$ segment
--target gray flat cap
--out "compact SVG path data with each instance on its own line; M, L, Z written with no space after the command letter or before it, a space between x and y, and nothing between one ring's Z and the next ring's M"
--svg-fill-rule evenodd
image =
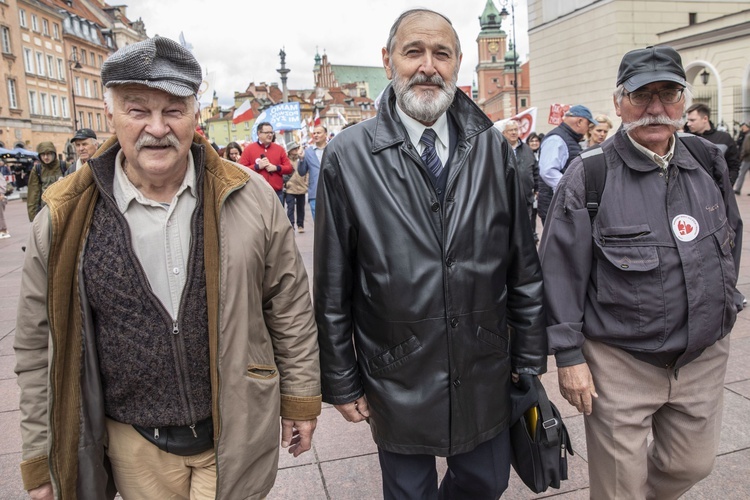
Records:
M202 71L200 65L191 53L175 41L164 37L154 36L153 38L124 47L116 52L103 63L101 73L102 83L107 87L129 84L138 84L161 90L175 96L184 97L196 95L202 82Z

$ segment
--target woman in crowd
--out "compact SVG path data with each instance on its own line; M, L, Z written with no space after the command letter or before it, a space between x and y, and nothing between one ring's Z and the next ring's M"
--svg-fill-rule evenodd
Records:
M242 149L240 145L236 142L230 142L226 147L224 153L224 157L229 160L234 162L238 162L240 157L242 153Z
M590 125L588 132L588 136L583 147L584 149L596 146L604 142L613 126L611 119L606 115L601 115L595 116L595 120L599 123L596 126Z

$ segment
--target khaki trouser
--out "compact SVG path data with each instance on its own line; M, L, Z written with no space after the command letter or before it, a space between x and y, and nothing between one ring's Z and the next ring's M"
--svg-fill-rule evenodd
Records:
M107 419L108 443L107 454L111 462L116 486L123 500L142 500L166 499L214 500L216 493L216 470L215 453L213 449L196 455L184 457L164 452L143 438L132 426Z
M623 350L588 340L584 344L583 349L599 398L594 400L592 415L584 417L587 440L591 498L597 500L620 499L676 499L711 472L719 445L723 403L724 380L729 350L728 336L704 351L700 357L680 369L676 380L672 369L662 368L637 360ZM653 441L647 445L648 432L653 432Z

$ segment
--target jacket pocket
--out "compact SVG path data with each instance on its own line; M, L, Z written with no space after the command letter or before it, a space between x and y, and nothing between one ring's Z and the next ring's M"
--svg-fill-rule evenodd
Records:
M479 340L499 350L506 355L508 354L509 346L509 342L508 338L498 334L479 326L476 335Z
M721 328L721 337L727 335L732 329L736 320L737 312L737 307L735 303L736 284L737 276L734 260L732 253L734 242L734 233L726 223L713 234L722 280L723 288L706 295L711 300L717 300L715 307L723 307L722 323Z
M403 342L369 358L367 364L370 374L374 375L394 369L402 365L413 354L422 348L422 346L416 336L414 335Z
M278 377L278 371L275 366L271 365L256 365L255 364L247 366L247 375L251 378L266 380L272 379Z
M659 248L657 246L638 244L643 235L638 226L631 228L618 228L629 233L620 232L617 236L610 233L597 240L598 247L595 278L597 307L605 318L603 322L607 331L586 333L595 340L602 340L613 345L630 346L637 344L639 349L650 350L659 348L665 342L667 333L663 279L660 264Z

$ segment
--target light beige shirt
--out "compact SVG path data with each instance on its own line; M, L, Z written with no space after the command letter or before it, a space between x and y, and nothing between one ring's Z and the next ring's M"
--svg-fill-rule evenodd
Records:
M665 156L661 156L638 143L628 134L626 134L634 146L658 165L662 170L666 170L674 154L675 140L673 135L671 136L669 150Z
M186 282L191 239L191 218L197 203L196 178L192 153L188 152L188 163L186 175L174 198L168 205L148 199L130 182L122 168L124 153L120 150L116 159L114 185L114 197L119 209L127 221L129 226L133 250L144 271L153 292L173 318L177 318L183 289Z
M449 132L447 114L443 113L433 125L428 127L408 115L396 104L396 112L404 125L411 142L421 157L424 149L424 145L420 141L425 129L430 128L434 130L437 136L435 143L435 148L438 156L444 168L449 158Z

